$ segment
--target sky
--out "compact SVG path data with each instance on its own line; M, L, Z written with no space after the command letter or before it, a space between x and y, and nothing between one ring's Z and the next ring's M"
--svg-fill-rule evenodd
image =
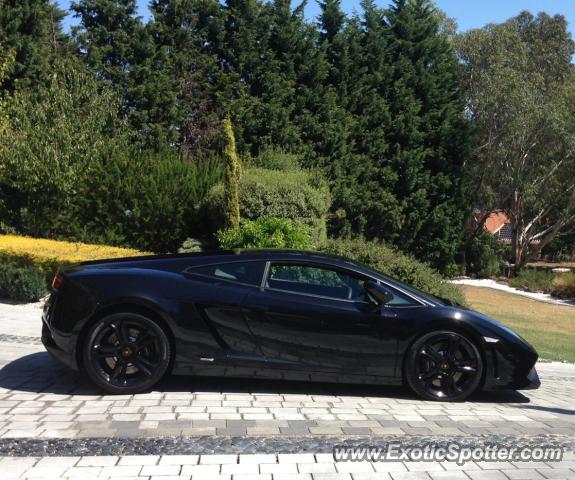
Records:
M460 31L481 27L490 22L499 23L517 14L524 9L534 13L544 11L549 14L563 14L569 22L569 30L575 33L575 0L548 0L544 2L539 0L436 0L436 4L449 16L456 20ZM317 16L319 9L315 0L309 0L306 9L307 18L313 19ZM342 7L347 13L351 13L355 10L359 10L359 0L342 0ZM149 17L147 6L150 0L138 0L139 10L140 15L145 18ZM56 0L62 9L68 9L71 0ZM68 28L75 21L71 18L67 18L64 27ZM379 6L386 6L389 2L385 0L375 0Z

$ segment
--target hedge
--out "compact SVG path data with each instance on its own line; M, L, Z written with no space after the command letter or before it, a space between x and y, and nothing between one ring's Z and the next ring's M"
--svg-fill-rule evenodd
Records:
M372 269L408 284L430 294L457 302L465 305L465 298L460 288L453 284L447 283L440 274L429 266L378 241L365 241L361 239L346 240L341 238L328 241L319 248L322 252L345 257L362 264Z
M46 282L44 274L38 268L33 266L27 267L20 267L10 264L0 263L0 295L18 301L27 302L31 302L39 300L47 294Z
M239 188L239 196L241 219L256 220L262 218L282 218L292 220L295 225L309 225L313 243L325 241L326 235L326 218L330 205L331 199L328 186L322 178L308 171L296 169L288 170L273 170L256 167L252 167L244 170L240 179ZM208 229L215 232L224 226L224 191L223 184L218 184L210 190L203 207L205 225L209 225Z
M33 266L39 269L49 282L59 266L100 259L127 257L145 255L150 253L138 250L100 245L77 243L12 235L0 235L0 263L12 265L18 267L29 267Z

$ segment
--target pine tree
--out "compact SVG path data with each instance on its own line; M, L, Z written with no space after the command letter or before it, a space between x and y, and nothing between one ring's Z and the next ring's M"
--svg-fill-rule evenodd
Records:
M72 3L71 8L80 21L80 25L72 29L77 45L78 53L87 65L95 71L97 78L112 87L122 98L122 113L140 135L140 142L149 146L157 146L156 134L150 114L153 107L148 96L150 92L149 85L156 79L150 59L154 58L155 48L148 31L137 14L136 0L81 0Z
M152 0L151 7L154 17L149 26L155 45L155 56L151 59L150 76L142 82L148 86L147 98L153 109L152 117L155 125L171 135L167 142L178 146L185 157L200 154L202 149L212 147L214 137L218 137L224 109L220 101L229 100L228 83L220 65L218 51L221 46L223 31L222 8L217 0L185 0L177 2L170 0Z
M125 91L131 86L130 73L134 64L136 44L143 29L142 21L137 15L137 9L136 0L82 0L72 3L71 8L75 15L80 21L80 25L73 29L80 52L87 64L96 70L99 78L106 80L121 91Z
M466 152L469 130L463 114L464 107L458 86L456 54L446 35L440 32L438 16L432 3L427 0L395 0L386 16L387 62L390 66L387 93L390 123L387 138L389 150L386 156L397 178L391 191L399 203L401 214L399 227L389 238L407 250L439 267L452 261L462 235L465 209L461 189L461 171ZM378 228L378 218L371 218L369 236L387 237L389 233Z
M9 69L0 87L12 91L17 88L34 88L48 83L51 61L60 47L65 48L66 39L61 30L61 23L64 13L49 0L0 0L0 42L6 50L11 51L14 57Z

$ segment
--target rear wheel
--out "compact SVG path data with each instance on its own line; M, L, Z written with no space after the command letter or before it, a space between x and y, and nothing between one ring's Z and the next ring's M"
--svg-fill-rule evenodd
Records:
M414 342L407 355L405 365L406 379L413 390L422 397L432 400L449 401L460 401L465 399L477 389L481 381L483 370L483 362L480 354L474 343L464 335L451 331L439 331L426 334Z
M87 335L82 354L83 366L92 381L109 393L130 394L141 392L154 386L166 373L170 364L171 354L170 342L164 330L156 322L145 316L133 313L116 313L98 320L90 329Z

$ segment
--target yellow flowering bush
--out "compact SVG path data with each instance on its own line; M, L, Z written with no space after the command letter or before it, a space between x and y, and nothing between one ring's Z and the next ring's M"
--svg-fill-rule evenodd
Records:
M59 266L93 260L127 257L146 255L151 253L132 249L99 245L42 239L13 235L0 235L0 262L14 264L20 266L35 266L48 276L53 274Z

